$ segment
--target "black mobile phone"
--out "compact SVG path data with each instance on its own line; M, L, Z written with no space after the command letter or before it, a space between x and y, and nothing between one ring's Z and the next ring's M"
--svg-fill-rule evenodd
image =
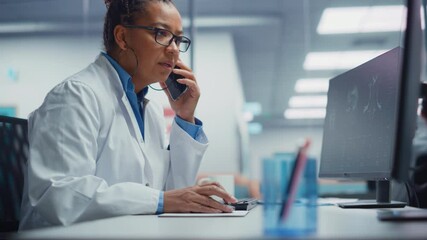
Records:
M177 79L185 78L182 75L176 74L172 72L168 77L168 78L165 83L166 83L169 94L174 101L178 99L187 89L188 88L187 85L183 84L177 82ZM180 68L176 66L175 68L180 69Z

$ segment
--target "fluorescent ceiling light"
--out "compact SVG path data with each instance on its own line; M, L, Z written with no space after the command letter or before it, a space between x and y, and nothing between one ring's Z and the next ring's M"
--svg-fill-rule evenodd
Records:
M102 31L103 21L90 21L87 23L82 23L78 22L74 23L54 22L22 22L0 23L0 33L23 33L44 32L73 31L85 29L92 31ZM254 26L264 26L279 25L281 21L279 16L256 16L248 15L246 16L240 16L226 17L222 16L200 17L195 17L195 26L198 28L233 27ZM190 22L189 18L185 17L183 19L183 27L190 27Z
M243 119L247 122L251 122L254 118L254 117L253 113L249 112L244 112L243 117Z
M60 25L52 23L42 22L38 23L34 23L28 22L30 23L0 23L0 33L15 33L36 32L45 32L56 31L60 30Z
M298 79L296 82L295 87L295 91L298 93L313 93L326 92L328 91L329 83L329 78L304 78L302 79Z
M317 34L332 34L355 33L382 32L386 32L399 31L403 30L406 23L406 7L402 5L393 5L391 6L376 6L354 7L330 8L326 8L323 12L321 19L317 28Z
M317 107L326 107L327 103L327 96L325 95L314 95L312 96L292 96L289 101L289 107L292 108L303 108L312 107L310 108Z
M324 108L317 108L297 109L291 109L293 108L285 110L284 115L285 118L288 119L322 119L325 117L326 113L326 109Z
M305 70L325 70L346 69L350 69L355 67L376 57L386 52L388 50L367 50L363 51L348 51L326 52L311 52L307 54L303 66Z
M232 27L255 26L261 26L276 25L280 24L280 18L276 16L234 16L230 17L224 16L213 16L211 17L196 17L194 23L197 28L225 27ZM189 18L183 18L183 27L190 27L190 22Z

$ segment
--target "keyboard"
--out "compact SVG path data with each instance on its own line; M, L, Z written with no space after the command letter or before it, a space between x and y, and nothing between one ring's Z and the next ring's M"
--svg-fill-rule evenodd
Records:
M248 211L255 207L258 203L258 199L254 198L246 198L242 199L239 199L238 202L234 203L229 203L229 205L234 207L235 210L243 210Z

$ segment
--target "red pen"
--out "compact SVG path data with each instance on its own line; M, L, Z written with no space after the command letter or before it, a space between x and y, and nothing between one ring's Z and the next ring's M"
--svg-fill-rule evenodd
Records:
M285 220L289 212L295 197L299 181L301 177L300 177L305 167L307 160L307 151L311 143L310 139L306 139L303 146L299 147L298 152L296 156L294 166L292 170L290 180L289 178L288 184L284 192L284 196L280 213L279 220Z

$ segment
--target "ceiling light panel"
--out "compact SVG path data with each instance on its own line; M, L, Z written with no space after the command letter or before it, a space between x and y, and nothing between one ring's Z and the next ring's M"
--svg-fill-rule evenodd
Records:
M295 109L289 108L291 109L287 109L284 113L284 117L287 119L324 119L324 118L326 114L326 109L324 108L319 108L299 109Z
M325 95L315 95L311 96L292 96L289 101L289 107L292 108L307 108L326 107L327 103L327 96Z
M349 51L327 52L311 52L307 54L303 66L305 70L329 70L346 69L350 69L355 67L376 57L387 51L388 50L367 50L363 51Z
M1 23L0 26L0 33L16 33L37 32L46 32L57 31L61 29L60 25L59 24L47 23Z
M317 34L339 34L358 33L381 32L386 32L401 31L406 24L406 7L402 5L394 5L390 6L377 6L355 7L331 8L326 8L323 12L321 19L317 28Z
M329 83L329 78L302 78L304 79L299 79L296 81L295 88L295 92L298 93L319 93L326 92L328 91Z

